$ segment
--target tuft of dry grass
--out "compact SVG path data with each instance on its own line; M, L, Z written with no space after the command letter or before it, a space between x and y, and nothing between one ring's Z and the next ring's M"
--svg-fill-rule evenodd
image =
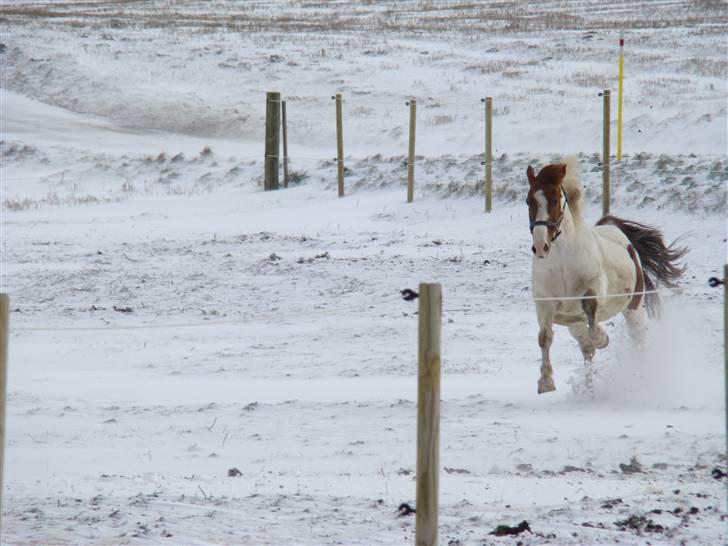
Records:
M568 77L567 81L572 84L580 87L589 88L605 89L610 87L610 80L606 75L585 72L581 71L577 71Z
M682 78L662 77L641 81L639 95L647 97L662 97L666 95L666 92L684 95L692 94L696 92L697 88L696 82L689 78Z
M507 69L509 70L504 70L501 74L502 77L506 78L517 79L522 77L525 73L524 71L515 69Z
M80 196L72 195L62 198L55 192L48 192L45 197L38 199L34 199L26 197L22 198L8 198L3 201L3 209L10 211L20 211L32 209L36 209L47 206L74 206L94 204L105 202L116 202L120 200L119 198L115 199L101 199L92 195L86 195Z
M445 125L452 124L457 120L457 116L453 114L436 114L425 119L425 126L440 126Z
M728 59L724 58L719 59L701 58L694 57L684 60L680 68L680 72L704 76L727 79L728 77Z

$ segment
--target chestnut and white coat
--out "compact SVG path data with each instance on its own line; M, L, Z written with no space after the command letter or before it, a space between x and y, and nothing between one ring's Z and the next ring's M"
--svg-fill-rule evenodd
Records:
M595 351L608 345L610 339L600 323L621 312L625 316L632 337L641 339L645 324L643 300L646 279L639 253L630 239L635 232L657 235L662 248L672 260L668 265L675 269L676 278L661 279L659 271L654 276L670 285L685 269L674 266L674 261L685 253L685 249L665 248L659 230L610 216L604 218L595 226L585 225L582 213L583 200L578 161L575 157L569 157L563 163L548 165L536 174L530 165L527 171L529 190L527 200L532 238L532 293L535 301L539 328L538 341L542 354L538 393L555 391L550 354L554 324L566 326L579 344L587 367L587 383L591 382L592 364ZM651 262L661 257L650 257Z

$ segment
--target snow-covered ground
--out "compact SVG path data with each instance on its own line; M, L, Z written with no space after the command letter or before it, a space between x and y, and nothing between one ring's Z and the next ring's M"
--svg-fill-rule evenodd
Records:
M726 156L726 5L719 2L595 2L542 2L528 12L517 3L393 2L5 2L0 6L2 159L2 290L12 298L6 459L1 538L2 544L413 544L414 517L397 517L400 502L415 503L417 305L401 300L398 291L428 280L442 283L444 296L440 504L440 544L722 544L727 541L725 481L712 478L713 469L726 470L722 292L706 284L725 264L728 163ZM525 169L580 152L590 221L600 214L602 89L611 88L616 119L616 44L621 27L627 40L624 161L613 165L613 213L662 227L669 241L686 233L688 273L680 294L664 293L664 317L651 325L648 346L635 354L620 318L608 322L612 344L599 354L594 398L583 397L581 353L566 331L558 328L552 353L557 392L536 395L540 352L530 286L531 245L525 204ZM284 191L261 191L264 93L278 89L287 100L294 184ZM483 97L495 97L495 211L483 213ZM410 95L418 98L418 159L415 203L405 203L407 106ZM337 198L332 93L345 94L346 198ZM488 535L499 524L515 525L525 519L533 530L512 538Z

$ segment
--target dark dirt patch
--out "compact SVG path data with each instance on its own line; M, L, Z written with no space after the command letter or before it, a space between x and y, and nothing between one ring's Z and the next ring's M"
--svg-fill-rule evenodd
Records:
M622 531L632 530L639 533L643 532L652 533L662 533L666 530L664 526L655 523L654 521L643 516L632 515L625 519L615 522L615 525Z

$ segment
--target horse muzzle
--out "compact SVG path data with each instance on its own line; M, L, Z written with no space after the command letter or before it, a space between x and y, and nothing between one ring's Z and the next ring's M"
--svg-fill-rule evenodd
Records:
M548 242L536 242L532 247L532 251L535 256L539 258L543 259L547 257L551 248Z

